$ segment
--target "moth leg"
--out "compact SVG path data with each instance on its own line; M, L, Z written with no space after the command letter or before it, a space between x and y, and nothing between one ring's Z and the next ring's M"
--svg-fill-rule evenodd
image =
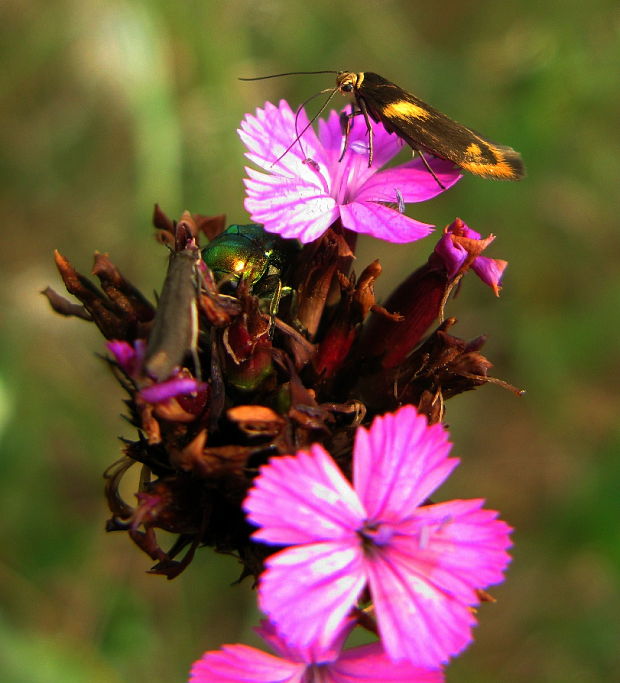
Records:
M372 165L374 148L373 145L373 134L369 116L367 108L365 102L362 98L358 98L357 102L361 113L363 114L366 125L368 135L369 139L369 152L368 167L370 168Z
M373 153L373 135L368 112L366 105L363 99L357 97L356 103L359 108L358 110L353 110L351 114L345 115L340 119L345 122L345 129L344 133L345 137L343 150L339 159L339 163L343 159L348 143L348 137L350 132L352 118L362 114L364 118L369 139L369 156L368 167L372 167Z
M347 113L345 109L340 115L340 125L342 134L346 136L350 130L351 124L350 119L362 112L360 112L355 110L355 106L351 104L352 113Z
M343 130L344 138L344 142L342 151L340 156L338 162L342 161L348 145L348 139L351 127L351 124L353 117L360 115L363 113L361 110L355 110L354 106L352 106L353 111L349 114L341 113L341 126Z
M418 148L411 148L418 153L425 167L435 180L441 189L445 190L446 188L440 181L433 170L429 164L422 151Z

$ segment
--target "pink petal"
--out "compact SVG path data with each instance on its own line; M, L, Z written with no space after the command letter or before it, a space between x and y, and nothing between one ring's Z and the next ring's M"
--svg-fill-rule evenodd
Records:
M299 647L286 640L277 630L272 622L267 619L262 620L259 626L253 630L265 641L274 652L285 659L293 661L301 661L307 664L332 662L338 659L344 642L356 624L355 618L348 618L344 623L343 628L327 649L318 647L313 642L306 647Z
M433 580L441 584L446 590L471 605L479 603L475 590L503 582L505 570L511 559L506 550L511 547L510 534L512 530L505 522L497 519L498 513L492 510L481 509L484 501L480 499L457 500L426 506L416 511L417 524L425 526L428 531L424 532L425 547L424 553L427 557L434 556ZM404 525L400 530L406 533Z
M338 216L339 212L334 199L324 193L317 185L278 176L268 176L248 168L247 172L250 177L244 181L248 193L244 205L254 222L263 224L267 231L277 233L287 238L298 239L305 243L313 241L326 231Z
M106 342L106 346L113 355L119 366L130 376L134 376L140 374L146 350L146 346L145 341L141 339L136 339L132 345L125 341L113 340Z
M429 426L425 416L419 415L413 406L404 406L395 413L375 418L369 430L358 428L354 448L354 482L355 488L367 511L369 519L391 522L397 522L409 516L449 475L459 460L447 457L451 448L446 430L440 425Z
M310 173L303 163L305 157L312 157L317 161L321 160L322 147L312 127L308 128L303 135L302 146L294 142L297 135L295 128L295 114L286 101L282 100L278 107L267 101L264 108L256 110L256 116L247 115L241 124L238 134L248 149L253 162L270 172L290 177L303 176ZM298 120L298 130L301 132L308 122L305 111L301 110Z
M261 576L259 586L259 604L284 638L299 648L311 646L326 650L338 635L345 624L349 610L353 607L365 584L362 555L358 539L354 538L351 542L324 542L286 549L268 558L266 562L267 569Z
M506 551L510 544L508 524L497 520L495 511L481 509L483 500L456 500L445 503L418 508L414 518L401 523L394 529L390 543L382 548L382 552L367 561L370 588L376 610L380 633L387 652L394 659L405 657L410 661L427 666L436 666L462 650L471 641L471 627L476 623L470 608L480 602L476 590L503 580L503 573L510 559Z
M107 342L106 341L106 346L115 359L119 366L129 374L133 367L135 361L136 353L134 347L126 341L112 340Z
M497 295L499 292L499 287L503 273L508 264L505 260L489 258L483 256L479 256L473 261L472 268L484 283L492 287Z
M369 234L376 238L382 239L396 243L407 243L423 238L432 232L433 226L411 219L395 210L389 208L382 205L369 202L356 202L339 207L342 221L344 227L359 233Z
M398 660L405 659L417 665L435 668L447 661L449 657L462 651L472 640L471 628L475 623L475 619L468 606L454 599L433 583L423 574L419 575L413 571L409 559L391 546L367 562L366 566L372 598L375 606L380 636L386 652L391 659Z
M455 277L469 256L467 250L462 246L454 241L449 233L444 233L435 247L434 251L441 259L449 278Z
M340 121L339 113L334 110L330 110L327 119L318 119L318 126L319 131L318 135L319 139L329 158L330 162L337 161L342 151L343 143L343 133Z
M256 631L281 658L294 662L303 660L308 666L305 683L355 683L362 681L369 683L441 683L444 679L441 670L418 667L406 661L392 662L386 655L380 643L374 643L341 651L343 642L353 626L353 619L328 652L318 652L316 648L309 648L304 654L281 637L269 621L264 620ZM320 665L315 668L311 664Z
M368 645L352 648L343 652L338 660L329 666L329 670L334 683L351 683L359 681L366 683L442 683L444 679L443 671L416 666L407 661L393 662L386 655L380 643L373 643Z
M405 203L413 203L428 200L444 192L419 158L417 158L397 167L381 171L370 178L359 189L355 199L359 201L371 201L394 202L397 190ZM451 162L433 157L428 157L429 164L442 184L447 190L459 181L462 175Z
M458 223L458 228L456 231L457 232L467 238L478 240L481 239L481 234L476 231L472 229L460 219L456 219L453 223L448 226L448 232L455 232L455 227Z
M173 397L196 393L205 389L206 385L193 378L185 377L179 377L145 387L140 390L139 395L146 403L156 403L161 402Z
M190 677L190 683L213 683L217 681L223 683L301 683L304 679L304 675L306 667L303 663L289 661L244 645L224 645L221 651L207 651L192 667Z
M310 453L300 452L295 456L281 456L271 458L268 464L260 468L260 472L243 505L251 523L262 528L252 534L255 539L274 544L283 545L312 542L319 540L356 539L356 530L363 524L366 514L357 496L329 454L319 445L314 445Z
M256 170L246 166L245 170L249 177L249 181L244 181L253 188L254 192L260 195L271 193L276 199L280 192L285 190L288 194L301 193L302 198L311 197L315 195L321 195L330 196L328 192L328 185L322 175L313 169L309 175L289 177L277 174L267 174ZM308 164L304 164L304 169L313 168Z

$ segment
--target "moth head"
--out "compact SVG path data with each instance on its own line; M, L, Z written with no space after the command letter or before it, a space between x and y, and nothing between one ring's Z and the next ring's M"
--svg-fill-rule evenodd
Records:
M339 92L344 95L353 93L362 83L364 76L363 72L358 73L342 71L338 73L336 81L336 87Z

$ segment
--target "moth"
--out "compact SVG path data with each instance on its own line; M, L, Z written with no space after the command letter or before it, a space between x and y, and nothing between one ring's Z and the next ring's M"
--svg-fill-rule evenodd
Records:
M397 85L373 72L327 71L293 73L336 73L336 85L317 114L308 125L321 113L336 92L353 98L353 111L343 117L344 137L343 155L347 147L348 137L354 117L361 115L365 121L369 138L368 165L373 165L373 141L370 119L382 124L387 131L397 135L419 154L427 169L441 186L426 158L425 153L450 161L465 171L487 178L509 180L520 180L525 174L524 164L519 153L510 147L492 142L475 131L455 121ZM262 77L267 78L288 75L292 73Z
M493 143L468 127L456 122L410 93L379 75L371 72L353 72L343 71L337 73L336 90L342 94L353 96L356 109L347 117L345 133L345 146L353 116L360 115L364 117L369 134L369 165L372 164L373 147L369 117L382 124L388 132L396 134L421 155L425 162L424 152L450 161L464 170L483 177L510 180L518 180L526 174L520 154L510 147Z

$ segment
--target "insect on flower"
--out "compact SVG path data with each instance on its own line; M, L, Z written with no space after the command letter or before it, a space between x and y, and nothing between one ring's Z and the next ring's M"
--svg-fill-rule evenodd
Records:
M254 222L262 224L267 232L308 243L317 239L339 219L345 229L397 243L407 243L428 236L433 226L410 218L392 207L399 204L414 203L430 200L460 180L462 173L452 162L433 157L428 160L434 174L429 174L420 159L413 159L394 167L384 168L402 149L404 141L386 131L383 125L371 121L375 150L373 167L366 164L367 142L366 132L359 125L351 130L350 144L342 157L342 128L339 114L333 110L325 120L319 119L318 132L311 128L303 107L294 113L283 99L278 106L268 102L253 115L248 113L240 125L239 134L247 150L246 157L262 170L247 169L245 208ZM299 131L298 123L304 131L303 147L289 144Z
M332 71L292 72L293 73L336 73L336 84L317 116L337 92L354 97L353 111L343 118L345 140L343 150L343 156L354 116L363 115L369 138L368 166L373 164L373 139L370 119L382 124L389 133L394 133L406 142L420 157L439 185L444 188L424 156L425 152L449 161L466 171L487 178L511 180L518 180L526 174L520 154L510 147L493 143L472 130L456 122L410 93L379 75L371 72ZM278 74L262 78L276 77L290 74Z
M260 224L237 225L230 226L222 233L210 241L208 245L201 250L202 259L212 271L216 281L234 291L241 279L246 279L253 293L268 304L269 312L274 315L277 311L281 297L292 290L283 285L282 278L297 248L297 243L266 232Z
M145 357L145 368L150 375L160 381L167 379L180 364L187 351L191 350L196 372L200 376L200 365L197 352L198 314L196 299L200 286L197 277L197 268L199 253L195 244L190 244L183 251L171 252L169 266Z

